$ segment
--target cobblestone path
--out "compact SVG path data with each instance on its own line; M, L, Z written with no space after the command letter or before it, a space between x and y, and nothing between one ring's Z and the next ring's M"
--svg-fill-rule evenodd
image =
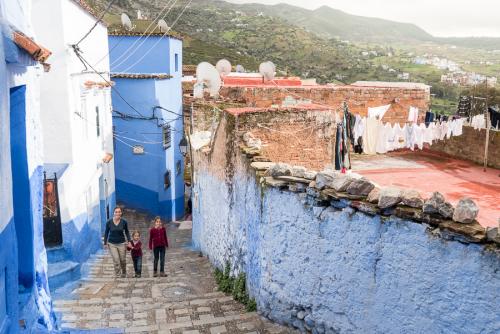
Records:
M75 288L71 289L61 297L56 297L61 294L56 292L55 309L61 319L61 328L96 329L105 329L109 328L122 329L126 333L180 334L251 333L295 333L293 330L274 324L255 313L247 313L242 305L217 290L208 260L187 248L191 237L191 229L180 229L177 224L170 224L167 229L170 246L166 255L166 272L168 276L164 278L153 278L153 255L147 248L147 232L150 225L148 219L145 215L126 210L124 218L129 222L131 231L137 229L141 231L144 252L142 278L133 278L133 268L131 258L127 255L127 279L114 279L112 259L107 251L90 259L90 271Z

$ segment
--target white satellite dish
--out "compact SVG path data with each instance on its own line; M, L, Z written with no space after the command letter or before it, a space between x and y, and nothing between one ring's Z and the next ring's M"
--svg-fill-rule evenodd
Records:
M158 22L158 27L160 30L160 32L166 32L170 29L168 25L164 19L160 19Z
M123 13L122 13L121 17L121 21L122 25L126 30L131 31L133 29L131 20L130 19L127 14Z
M244 73L245 71L244 67L241 65L237 65L236 68L236 72L239 73Z
M215 97L219 96L219 91L222 85L222 82L220 74L215 67L211 64L207 62L203 62L198 65L196 70L197 84L204 84L207 90L210 94L210 96Z
M274 64L272 62L268 61L268 62L261 63L259 67L259 73L263 76L265 80L271 81L274 80L275 76L275 72L276 68Z
M223 76L227 75L231 73L232 69L231 63L227 60L226 59L222 59L217 62L216 67L217 71Z

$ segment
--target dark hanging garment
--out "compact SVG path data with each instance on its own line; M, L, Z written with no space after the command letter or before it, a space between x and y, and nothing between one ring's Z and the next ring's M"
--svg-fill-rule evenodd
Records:
M362 137L359 137L357 141L357 143L355 143L354 150L354 152L358 154L362 154L363 152L363 142Z
M490 121L491 127L496 129L498 125L499 129L500 127L500 112L496 110L492 107L489 107L488 110L490 118Z
M343 144L343 136L342 125L338 123L337 127L335 145L335 169L340 171L343 167L343 152L342 148Z
M434 117L435 117L434 113L430 111L428 111L427 113L426 111L425 120L425 124L427 128L431 122L432 123L434 121Z

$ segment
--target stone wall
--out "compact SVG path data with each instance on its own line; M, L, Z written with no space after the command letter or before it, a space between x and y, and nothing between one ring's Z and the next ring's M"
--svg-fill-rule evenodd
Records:
M484 159L486 136L486 130L474 130L472 127L464 126L462 136L454 137L437 142L430 147L431 151L441 152L457 158L471 161L483 165L484 163ZM488 166L500 169L500 132L495 130L490 130L488 156Z
M457 224L452 222L437 222L431 219L418 223L392 211L381 211L366 203L353 200L347 195L322 196L307 183L297 187L283 180L264 177L258 166L246 159L253 154L242 154L238 147L243 143L233 134L235 127L230 116L224 115L212 148L203 152L195 152L195 179L193 191L193 243L219 268L229 261L235 274L242 271L246 273L249 291L256 300L259 312L280 323L315 333L492 333L500 331L500 324L498 283L500 279L500 257L498 246L481 244L485 239L484 230L474 237L461 235Z
M423 120L425 116L425 111L429 110L430 98L429 90L413 88L400 88L341 86L309 86L288 88L278 87L250 87L224 86L221 90L220 95L233 101L238 101L244 103L248 106L259 107L269 107L273 105L281 105L284 99L288 96L298 99L300 98L310 100L316 103L320 103L335 108L339 108L344 101L347 101L351 112L366 116L368 107L376 107L384 105L391 104L391 107L384 117L384 122L397 123L405 123L408 118L408 112L410 106L418 107L421 111L418 119Z

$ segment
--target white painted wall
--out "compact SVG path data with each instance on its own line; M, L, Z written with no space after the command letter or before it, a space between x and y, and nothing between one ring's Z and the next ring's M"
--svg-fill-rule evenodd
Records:
M44 129L44 150L46 163L70 163L59 183L62 223L68 222L78 216L86 213L89 205L93 207L99 205L99 178L102 174L108 183L109 194L114 193L114 166L113 161L103 168L102 160L105 151L113 154L111 106L111 94L109 88L89 88L84 85L87 81L104 82L104 79L82 64L75 54L71 46L79 41L91 28L96 22L95 18L71 0L33 0L34 4L33 10L34 22L38 40L54 52L49 61L53 68L44 77L42 83L41 111ZM95 68L104 78L109 79L109 60L107 56L108 45L107 28L99 23L92 32L79 46L84 58L93 65L102 60ZM97 135L96 107L99 111L100 136ZM86 222L80 220L81 225Z

